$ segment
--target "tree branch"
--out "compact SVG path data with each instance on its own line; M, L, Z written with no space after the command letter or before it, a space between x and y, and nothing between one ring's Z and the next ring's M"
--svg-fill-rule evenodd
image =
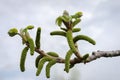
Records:
M110 57L115 57L120 56L120 50L108 51L98 51L100 50L92 52L92 56L91 54L85 61L81 59L75 57L75 58L70 60L70 64L75 65L73 64L82 63L87 63L95 60L102 57L107 57L105 58ZM65 63L65 59L64 59L60 57L54 57L52 58L56 59L57 63ZM44 56L48 56L44 51L42 50L36 49L36 52ZM49 56L49 57L53 57L51 56Z
M108 51L101 51L97 50L99 51L94 52L96 51L92 52L92 55L87 58L86 62L90 62L97 59L97 58L106 57L113 57L120 56L120 50Z

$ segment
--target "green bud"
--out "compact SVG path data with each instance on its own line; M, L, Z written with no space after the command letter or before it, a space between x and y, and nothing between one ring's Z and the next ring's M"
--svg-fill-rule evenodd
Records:
M70 68L73 68L75 65L76 64L70 64Z
M15 28L13 28L8 31L9 36L13 37L14 36L18 34L18 30Z
M69 15L68 11L64 10L63 15L64 16L69 16Z
M61 17L64 22L70 22L72 19L70 15L69 17L69 13L65 10L63 13L63 16Z
M78 12L75 14L77 18L79 18L84 14L82 12Z
M34 28L34 26L33 25L29 25L25 28L30 30Z
M62 24L62 19L60 15L56 20L56 23L60 28Z
M89 54L86 54L81 58L85 61L89 56Z

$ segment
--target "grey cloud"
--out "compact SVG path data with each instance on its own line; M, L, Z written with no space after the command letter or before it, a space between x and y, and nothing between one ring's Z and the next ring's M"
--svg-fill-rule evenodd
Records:
M120 18L119 20L120 14L120 10L119 9L120 5L119 1L113 1L115 2L111 1L108 0L108 1L101 3L98 5L97 6L93 12L92 15L93 13L93 17L91 21L90 20L90 24L95 24L96 26L96 24L101 26L102 28L102 26L105 27L102 25L106 25L106 24L110 26L108 27L112 27L112 26L117 24L118 26L119 24L119 22ZM115 27L117 27L116 25Z
M77 11L83 11L83 19L80 25L77 26L81 26L82 30L80 34L85 34L95 39L98 45L94 46L90 45L85 42L79 42L77 43L81 45L79 47L80 49L82 54L93 51L94 50L99 50L97 49L106 50L119 49L119 44L120 38L118 37L120 33L120 27L119 29L120 23L119 24L120 18L120 9L119 11L120 4L119 0L111 1L113 0L97 0L93 1L83 0L75 0L77 1L69 0L57 0L53 1L49 0L17 0L19 1L13 0L0 0L0 25L1 23L0 29L1 33L0 34L0 40L3 42L0 42L2 48L0 48L2 58L0 58L1 62L0 63L4 63L5 66L9 63L7 61L3 62L2 61L5 56L9 59L13 59L9 62L19 64L14 61L14 59L17 59L19 55L18 55L21 50L22 46L21 47L20 42L17 41L18 37L16 37L17 39L13 38L8 38L7 33L8 29L14 26L18 28L24 27L30 24L34 24L37 28L37 26L41 26L43 30L42 39L42 45L43 49L48 50L46 51L53 50L58 52L62 55L64 52L64 56L67 49L68 51L68 48L65 43L66 42L59 42L59 46L56 46L56 42L64 40L57 37L50 37L49 32L53 30L58 29L55 24L55 18L61 14L63 10L67 10L72 14L76 12ZM114 58L112 59L107 59L109 60L104 59L96 60L96 61L83 66L78 68L82 69L81 76L85 77L80 79L87 80L92 79L95 77L96 80L107 80L109 75L110 76L109 80L113 80L111 74L115 75L118 80L120 77L118 76L119 72L119 59ZM6 79L7 75L9 75L10 74L0 72L0 74L4 75L3 79ZM15 75L23 74L23 73L13 70ZM12 53L16 52L16 56L15 54L8 55L8 51ZM18 50L12 51L15 49L12 49L16 47L21 48L17 51ZM28 72L28 76L29 75L33 76L35 72L32 74ZM0 65L0 70L4 71L4 70ZM35 31L31 31L33 36L34 34ZM39 78L34 77L34 79L40 80L39 79ZM61 54L61 50L64 50L63 53ZM110 70L108 69L113 69L116 68L114 72L114 70ZM32 60L30 56L28 60ZM11 45L13 44L16 45L15 47ZM16 76L19 78L22 76ZM109 62L111 63L109 65L108 61ZM98 67L100 67L99 69L98 71ZM43 73L42 76L44 76L45 77ZM96 70L96 72L93 71ZM7 45L7 50L6 48ZM117 63L115 64L112 63ZM63 75L65 74L64 72ZM100 77L102 76L103 78ZM12 79L13 80L13 76Z

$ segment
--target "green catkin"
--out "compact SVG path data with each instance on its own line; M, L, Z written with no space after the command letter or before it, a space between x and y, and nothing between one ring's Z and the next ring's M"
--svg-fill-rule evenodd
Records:
M30 49L30 54L33 55L34 55L35 47L34 46L34 42L32 38L29 38L28 41Z
M61 27L60 29L66 32L68 30L65 28Z
M28 40L30 38L30 34L26 31L25 32L25 36Z
M70 64L70 68L73 68L75 65L76 64Z
M62 21L67 22L71 21L70 20L69 16L62 16L61 19L62 17Z
M64 16L69 16L69 15L68 11L64 10L63 15Z
M74 43L75 43L79 40L83 40L87 41L92 44L95 45L96 43L93 39L87 36L83 35L77 35L77 36L73 38Z
M70 64L70 59L72 55L73 51L72 53L72 50L69 50L66 55L65 60L65 69L64 70L68 73L69 72Z
M56 23L60 28L62 24L62 19L60 15L56 20Z
M89 54L85 54L82 58L84 60L86 60L89 56Z
M34 26L33 25L29 25L25 28L29 30L30 30L34 28Z
M78 12L76 13L75 14L76 18L79 18L83 16L83 13L82 12Z
M25 63L26 57L29 47L25 47L22 52L20 60L20 69L23 73L25 70Z
M74 27L82 20L78 18L73 22L72 26L73 24L73 28Z
M39 61L38 66L36 74L36 76L40 76L38 75L40 74L44 64L45 64L45 62L52 60L52 59L48 57L44 57L40 60Z
M12 37L18 34L18 30L15 28L13 28L8 31L8 35Z
M78 52L77 51L77 50L73 41L72 32L72 30L68 30L66 34L67 40L70 48L73 52L74 53Z
M83 13L82 15L82 12L78 12L76 13L75 14L75 15L70 16L75 19L82 17Z
M54 31L49 34L51 35L58 35L66 37L66 32L60 31Z
M47 52L48 55L55 57L59 57L59 55L57 53L53 52Z
M77 32L81 31L81 28L74 28L73 27L72 32ZM65 28L59 28L62 30L66 32L67 32L67 29Z
M36 35L36 41L35 39L36 48L39 49L41 44L40 43L41 32L41 28L39 27L38 27Z
M39 55L36 57L35 64L36 68L38 68L38 64L40 59L43 58L43 55Z
M77 32L81 31L81 28L74 28L73 27L72 32Z
M68 22L70 21L70 17L68 12L65 10L64 9L63 16L61 17L63 21Z
M49 78L50 78L50 69L55 63L56 65L56 60L51 60L46 66L46 77Z
M20 30L20 35L22 39L22 44L25 44L27 40L27 39L24 33L22 27Z

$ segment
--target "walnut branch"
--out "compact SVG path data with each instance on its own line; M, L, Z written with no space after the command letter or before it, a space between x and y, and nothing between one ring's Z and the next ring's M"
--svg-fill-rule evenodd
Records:
M95 60L102 57L107 57L105 58L111 57L115 57L120 56L120 50L108 51L98 51L100 50L92 52L92 55L89 56L86 60L87 61L80 60L76 58L75 58L72 60L70 60L71 65L72 64L83 63L87 63Z
M87 58L86 62L90 62L97 59L97 58L106 57L113 57L120 56L120 50L108 51L99 51L99 49L96 53L95 51L91 53L93 54Z
M100 50L92 52L92 56L91 54L86 60L85 62L84 60L77 58L71 59L70 62L72 64L83 63L87 63L95 60L102 57L115 57L120 56L120 50L108 51L98 51ZM44 56L48 56L53 58L57 60L57 63L65 63L65 59L64 59L60 57L55 57L47 55L43 50L36 49L36 52Z

